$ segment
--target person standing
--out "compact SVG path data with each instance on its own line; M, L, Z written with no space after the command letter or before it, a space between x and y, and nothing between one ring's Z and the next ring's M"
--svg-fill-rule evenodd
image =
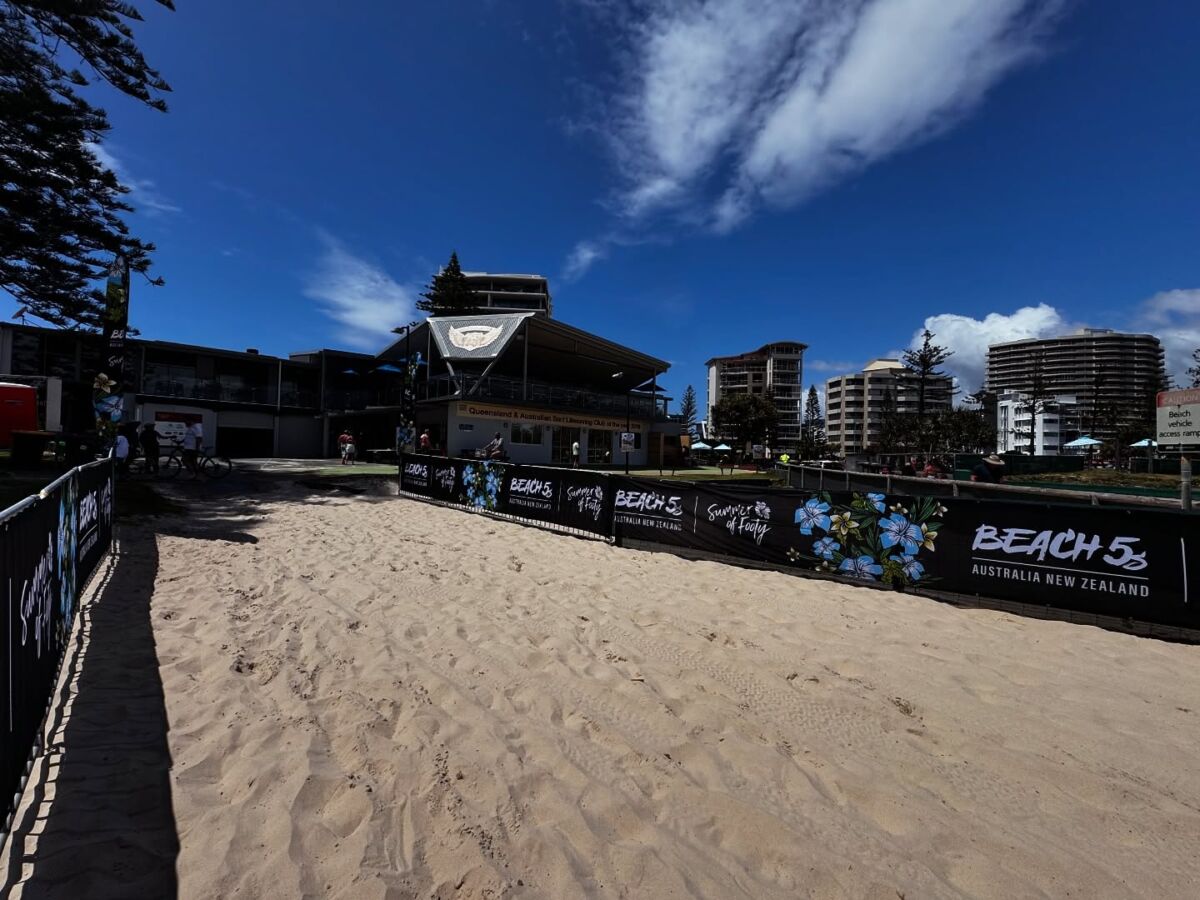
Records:
M339 453L342 465L347 465L350 458L350 453L354 443L354 438L347 428L339 435L338 440Z
M428 427L422 433L419 440L419 448L422 453L429 453L432 448L432 443Z
M146 423L141 430L139 440L145 460L145 468L147 473L157 475L159 471L160 443L160 438L153 423Z
M128 477L129 469L130 443L128 436L123 431L118 433L115 440L113 453L115 458L118 477L123 478Z
M184 466L190 471L193 477L197 477L199 473L198 464L198 456L203 440L203 429L201 421L197 420L188 424L183 437L183 450L182 454Z
M1005 463L997 454L993 453L983 458L972 470L971 481L976 482L998 484L1003 482Z
M580 444L577 438L573 441L571 449L571 462L572 468L580 468Z

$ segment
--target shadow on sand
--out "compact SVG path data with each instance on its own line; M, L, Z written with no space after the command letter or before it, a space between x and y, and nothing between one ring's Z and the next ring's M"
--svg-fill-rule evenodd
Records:
M137 897L171 898L177 895L175 863L179 848L171 794L167 718L150 615L150 603L159 562L153 534L145 530L124 528L114 553L96 575L101 579L91 600L81 607L68 664L67 689L50 715L48 748L37 779L30 783L31 800L13 826L6 881L11 888L20 881L22 898Z
M188 539L254 543L253 525L262 518L265 500L320 505L345 490L337 485L298 484L291 478L233 477L220 482L155 486L171 511L166 514L143 514L123 503L118 486L118 510L124 506L113 555L100 566L92 599L82 605L67 661L66 689L49 715L47 751L26 788L27 800L12 827L2 897L7 898L19 887L21 898L174 898L178 891L176 868L179 841L172 800L167 715L151 616L151 604L159 567L157 538L160 534ZM367 501L389 499L373 489Z

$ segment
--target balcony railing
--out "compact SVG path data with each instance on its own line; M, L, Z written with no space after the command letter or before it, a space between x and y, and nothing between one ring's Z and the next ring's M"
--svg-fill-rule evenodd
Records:
M159 397L180 398L226 402L275 405L277 397L275 387L251 387L226 385L216 380L179 378L174 379L148 379L142 385L140 393Z
M653 417L662 420L666 418L662 408L655 411L656 405L650 398L620 393L601 392L586 388L560 385L531 380L524 383L518 379L496 376L484 378L468 375L434 377L418 385L418 400L460 399L498 400L530 403L546 407L608 413L613 415L624 416L628 407L630 415L642 419Z

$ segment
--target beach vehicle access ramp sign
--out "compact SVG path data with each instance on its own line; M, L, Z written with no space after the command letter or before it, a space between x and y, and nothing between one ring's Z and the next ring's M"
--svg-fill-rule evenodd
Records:
M1157 441L1160 446L1200 447L1200 388L1159 392L1157 396Z

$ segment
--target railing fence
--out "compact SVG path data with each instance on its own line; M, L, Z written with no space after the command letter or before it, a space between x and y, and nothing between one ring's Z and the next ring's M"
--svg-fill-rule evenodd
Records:
M8 687L2 699L8 707L0 720L0 794L6 798L0 842L3 846L33 762L43 746L43 730L77 612L78 598L111 547L114 509L114 461L106 459L74 468L38 493L0 512L0 587L5 610L0 649L0 681Z

